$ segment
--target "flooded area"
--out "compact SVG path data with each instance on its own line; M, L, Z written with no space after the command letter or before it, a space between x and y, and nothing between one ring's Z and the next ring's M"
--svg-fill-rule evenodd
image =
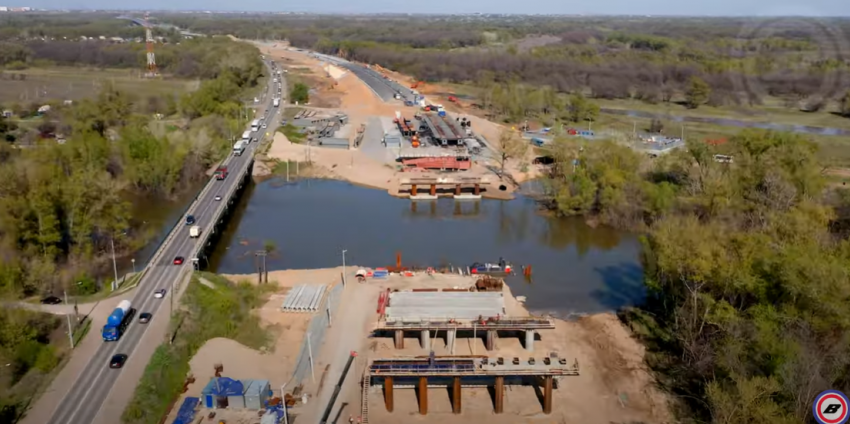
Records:
M467 266L475 262L497 262L501 256L516 267L531 265L533 272L531 282L520 276L509 277L507 281L516 295L527 296L529 309L538 313L548 312L564 316L574 313L589 313L614 310L643 300L642 272L639 260L640 245L636 236L606 228L591 228L580 219L555 218L542 213L531 199L521 198L511 201L488 200L460 202L445 198L435 202L416 202L389 196L383 191L359 187L346 182L327 180L307 180L286 184L279 180L271 180L248 187L212 257L210 267L215 272L237 274L256 273L256 251L274 246L266 259L269 270L324 268L342 265L344 249L346 264L373 267L394 265L396 252L402 252L402 264L410 266Z

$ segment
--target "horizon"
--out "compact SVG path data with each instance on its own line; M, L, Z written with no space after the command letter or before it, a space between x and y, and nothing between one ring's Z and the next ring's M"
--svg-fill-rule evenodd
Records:
M796 18L850 18L850 3L833 0L815 0L808 2L782 2L765 5L753 0L738 1L722 0L711 3L688 4L666 0L651 0L638 4L625 0L605 0L591 4L581 4L568 2L558 3L547 0L532 0L519 4L512 2L487 2L480 0L472 0L459 4L450 0L435 0L427 4L415 4L404 7L388 0L373 0L365 4L354 4L337 0L316 0L308 4L290 5L277 8L270 7L273 3L257 0L246 0L238 4L239 8L232 7L234 3L214 2L202 2L198 0L186 0L178 5L164 0L151 0L146 8L117 7L107 0L30 0L15 0L6 4L0 0L0 5L13 8L28 7L36 11L54 12L143 11L177 13L222 13L245 14L259 13L286 14L349 15L423 15L442 16L465 15L526 16L559 17L566 16L707 18L785 17Z

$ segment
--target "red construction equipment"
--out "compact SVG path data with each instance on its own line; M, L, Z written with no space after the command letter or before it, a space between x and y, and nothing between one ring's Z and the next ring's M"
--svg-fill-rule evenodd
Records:
M458 101L457 97L453 96L449 96L448 99L449 102L457 103Z
M425 83L422 81L417 81L411 85L410 88L412 89L416 89Z

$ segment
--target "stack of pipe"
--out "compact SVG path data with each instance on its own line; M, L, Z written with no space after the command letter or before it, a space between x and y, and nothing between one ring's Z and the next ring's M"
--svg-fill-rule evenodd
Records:
M317 311L320 306L326 290L327 285L314 285L302 284L296 286L290 290L280 309L285 312L296 312L300 313L313 312Z

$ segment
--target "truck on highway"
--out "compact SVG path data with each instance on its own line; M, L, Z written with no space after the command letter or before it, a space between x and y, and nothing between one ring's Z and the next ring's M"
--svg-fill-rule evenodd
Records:
M196 238L200 236L201 231L201 227L197 225L190 227L190 229L189 234L190 238Z
M275 107L279 107L280 105L280 100L279 98L275 98L274 100L273 98L273 106Z
M251 133L250 129L249 131L245 131L242 135L241 139L243 140L247 140L251 138L252 131Z
M260 119L256 119L251 122L251 131L254 132L258 131L260 128Z
M217 168L214 174L216 179L219 180L225 180L228 174L228 169L225 165L221 167Z
M240 140L235 143L233 147L233 151L234 155L239 156L241 156L244 151L246 146L246 142L244 140Z
M131 321L134 310L130 301L128 300L124 300L120 302L116 308L108 318L107 321L102 330L102 336L104 341L117 341L124 332Z

